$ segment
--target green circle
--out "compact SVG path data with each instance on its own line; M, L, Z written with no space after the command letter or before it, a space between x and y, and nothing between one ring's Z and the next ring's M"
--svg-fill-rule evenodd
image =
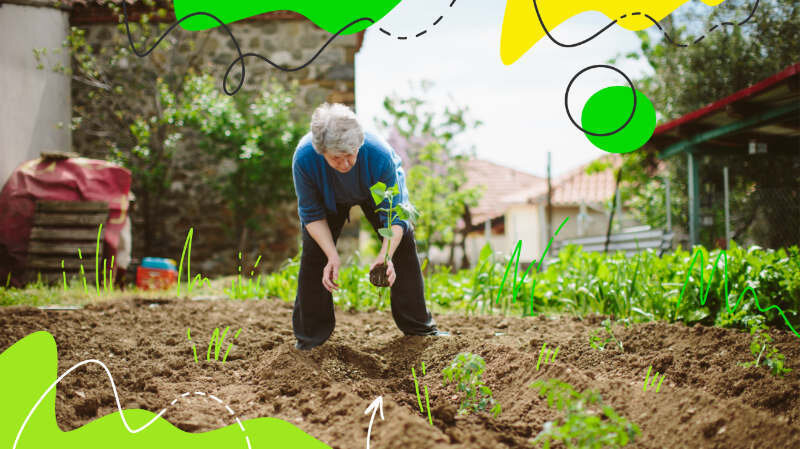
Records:
M630 86L612 86L603 89L592 95L583 107L581 118L581 125L585 130L599 134L611 132L619 128L630 117L633 106L633 100ZM585 134L591 143L602 150L612 153L626 153L634 151L644 145L650 138L655 130L656 120L655 110L650 100L642 92L636 91L636 109L630 122L620 131L607 136L597 136Z

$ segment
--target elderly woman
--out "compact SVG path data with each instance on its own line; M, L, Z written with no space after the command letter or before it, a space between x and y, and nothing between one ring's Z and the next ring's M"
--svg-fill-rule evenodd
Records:
M369 190L371 186L380 181L389 186L400 184L400 202L409 200L400 159L391 147L377 136L363 131L354 113L342 104L324 104L314 111L311 122L311 132L300 141L293 157L293 175L302 230L302 249L297 292L293 313L293 327L298 349L310 349L324 343L332 334L335 324L332 292L338 288L337 280L341 262L335 244L351 207L358 204L378 236L377 229L386 227L387 213L377 212ZM391 311L397 326L407 335L447 335L438 331L424 300L423 280L417 255L413 230L407 221L395 219L392 224L393 239L384 239L381 249L371 268L383 262L389 245L389 260L386 273L391 287Z

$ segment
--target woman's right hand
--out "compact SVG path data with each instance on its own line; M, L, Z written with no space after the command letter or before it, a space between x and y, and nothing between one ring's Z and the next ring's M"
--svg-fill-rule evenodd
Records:
M330 257L323 271L322 282L323 286L330 292L338 289L339 287L336 281L338 278L339 273L339 269L341 264L338 254L334 257Z

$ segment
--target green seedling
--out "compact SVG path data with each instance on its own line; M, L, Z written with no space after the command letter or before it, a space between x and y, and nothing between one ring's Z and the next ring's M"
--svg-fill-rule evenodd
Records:
M560 348L559 346L554 350L547 350L546 347L546 341L540 350L540 352L536 367L537 372L544 357L544 364L553 363L555 360L555 358Z
M388 240L388 245L387 250L384 256L384 267L377 266L376 269L386 270L391 249L391 241L393 234L391 227L394 220L398 218L403 219L415 220L417 213L413 206L407 203L395 203L394 200L395 195L399 195L400 191L397 183L391 187L387 188L386 184L382 182L378 182L369 188L376 207L387 201L388 201L388 207L381 207L376 209L377 212L385 212L387 215L386 227L378 229L379 234ZM377 286L384 287L389 285L385 277L385 271L372 282Z
M224 343L224 340L231 326L227 326L221 334L219 328L215 328L208 345L207 360L211 362L211 357L212 347L214 350L214 359L218 362L221 348ZM196 347L191 338L190 328L187 328L187 339L191 342L195 363L198 363ZM223 365L225 363L232 347L234 343L229 343L222 360ZM237 339L242 329L240 328L234 335L233 340Z
M483 383L481 376L485 369L485 361L478 355L467 352L458 354L448 367L443 370L444 385L453 382L457 384L457 390L465 394L460 404L459 413L468 414L471 410L476 412L483 411L490 407L490 411L496 418L501 412L501 406L494 399L490 388Z
M546 397L549 408L555 407L565 415L561 418L545 423L541 432L532 440L533 444L541 444L544 449L549 449L552 443L561 443L568 449L589 449L620 448L633 441L640 432L638 426L615 412L613 408L603 403L600 395L590 389L579 393L569 384L556 379L545 381L536 381L530 387L539 390L540 397Z
M655 386L657 394L659 392L660 386L663 381L665 377L665 374L661 374L660 381L659 378L660 373L657 371L651 380L650 375L652 369L652 365L648 367L648 368L645 380L643 386L643 392L646 392L647 388Z
M413 366L411 369L414 382L417 399L419 408L421 413L425 413L423 409L422 404L419 387L419 383ZM424 385L424 393L427 410L428 421L431 426L433 425L430 410L428 387ZM421 363L422 375L424 376L426 373L426 367L424 362Z
M620 352L624 352L624 348L622 343L613 333L611 320L607 319L600 324L604 327L593 330L589 339L591 347L600 351L603 351L608 343L614 342Z
M751 355L756 359L749 362L739 363L740 366L751 367L763 366L767 367L774 376L782 376L790 372L790 368L785 367L784 362L785 357L776 347L772 345L772 337L767 333L768 327L762 324L758 324L751 327L752 340L750 346Z
M257 258L248 278L242 279L242 253L239 251L238 256L239 264L237 277L231 281L231 287L224 291L230 299L242 300L250 298L261 298L265 296L267 291L266 285L262 281L261 273L254 279L255 270L257 269L261 259L260 254Z

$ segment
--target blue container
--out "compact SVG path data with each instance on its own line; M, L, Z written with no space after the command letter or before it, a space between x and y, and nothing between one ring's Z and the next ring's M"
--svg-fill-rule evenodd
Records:
M177 271L177 266L174 260L165 258L146 257L142 259L141 267L145 268L160 269L173 271Z

